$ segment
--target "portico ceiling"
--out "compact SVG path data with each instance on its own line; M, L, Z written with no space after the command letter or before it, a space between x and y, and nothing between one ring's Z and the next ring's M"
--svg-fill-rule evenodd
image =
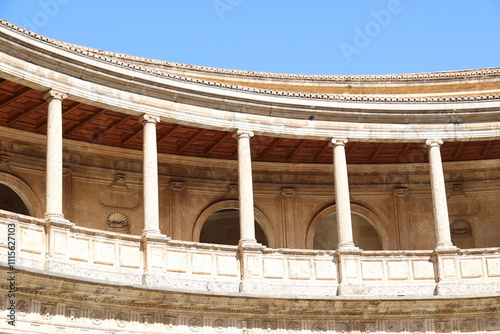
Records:
M139 117L66 99L63 103L63 138L110 146L142 150L142 125L138 122ZM157 126L158 152L179 155L220 159L237 159L237 143L230 132L199 128L161 121ZM9 127L40 134L46 134L47 116L47 103L42 97L42 92L5 79L0 79L0 126ZM252 156L253 161L272 162L309 163L332 164L332 149L328 147L328 141L265 136L257 135L251 140ZM427 161L427 151L423 146L423 142L349 142L346 147L347 163L355 164L415 163ZM500 140L482 141L445 142L441 149L443 161L461 161L487 159L500 159Z

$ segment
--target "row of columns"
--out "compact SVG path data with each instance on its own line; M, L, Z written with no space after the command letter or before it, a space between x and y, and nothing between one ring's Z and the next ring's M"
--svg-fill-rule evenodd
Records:
M67 97L63 93L52 90L43 95L48 102L46 182L46 209L45 218L52 221L64 221L63 205L62 108L62 101ZM156 116L145 114L139 119L143 125L143 155L144 225L143 236L165 238L160 232L159 223L159 203L158 170L156 124L161 120ZM252 131L238 130L233 134L238 143L238 156L240 235L240 246L249 246L256 245L255 230L250 140L254 135ZM334 138L329 145L333 148L334 180L337 212L338 242L338 250L350 250L357 249L353 240L347 166L345 150L346 138ZM440 149L443 142L438 139L430 139L425 142L429 152L430 172L436 236L436 249L450 249L454 248L451 240L444 177Z

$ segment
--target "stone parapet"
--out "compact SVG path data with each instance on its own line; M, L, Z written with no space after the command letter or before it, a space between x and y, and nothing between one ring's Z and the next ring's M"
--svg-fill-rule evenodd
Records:
M249 249L233 246L215 245L169 240L145 240L140 237L67 225L54 225L47 221L2 211L0 215L0 227L3 231L0 246L6 248L7 224L16 224L16 266L37 270L44 270L48 275L73 277L82 280L93 280L142 286L150 288L201 293L214 292L231 295L241 293L248 295L290 298L325 298L346 297L375 298L457 296L463 297L496 296L500 288L500 248L442 251L331 251L276 249L261 247ZM7 263L7 250L0 257L2 263Z
M16 328L4 321L0 322L0 331L7 333L84 333L166 333L289 334L386 333L500 333L500 248L439 251L365 251L359 250L327 251L241 247L147 238L91 229L0 211L0 257L2 277L15 276ZM15 242L15 262L8 257L9 233L13 231L10 236ZM0 295L0 305L10 305L10 299ZM8 292L10 282L3 281L0 288Z

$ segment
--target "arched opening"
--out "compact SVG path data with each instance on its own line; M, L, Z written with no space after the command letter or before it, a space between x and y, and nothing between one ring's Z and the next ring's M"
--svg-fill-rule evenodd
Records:
M20 196L13 190L5 184L0 184L0 209L17 213L25 215L29 215L28 209L26 205Z
M352 211L351 219L352 218L353 239L356 246L364 250L382 250L382 243L377 232L368 219ZM330 250L337 249L338 241L338 235L336 219L336 214L333 213L322 219L315 230L313 242L313 249Z
M203 225L200 235L200 242L205 243L219 244L234 245L238 245L240 239L239 210L235 209L224 209L212 213L207 219ZM267 238L259 223L255 220L255 234L257 242L267 246L268 242Z
M450 224L451 240L454 245L462 249L474 248L475 244L473 236L471 223L467 220L463 219L456 219Z

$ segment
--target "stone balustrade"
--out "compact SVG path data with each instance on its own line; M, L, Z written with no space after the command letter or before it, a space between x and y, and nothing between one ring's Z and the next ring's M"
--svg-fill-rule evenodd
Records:
M170 240L164 240L77 227L70 223L51 223L41 219L0 211L0 249L0 261L7 267L8 224L15 224L16 260L15 266L18 270L41 271L45 274L120 285L132 285L165 290L236 295L236 294L290 298L332 298L336 296L370 298L418 298L446 296L466 297L497 296L500 289L500 248L456 250L388 251L329 251L282 249L271 249L258 246L252 247L216 245Z

